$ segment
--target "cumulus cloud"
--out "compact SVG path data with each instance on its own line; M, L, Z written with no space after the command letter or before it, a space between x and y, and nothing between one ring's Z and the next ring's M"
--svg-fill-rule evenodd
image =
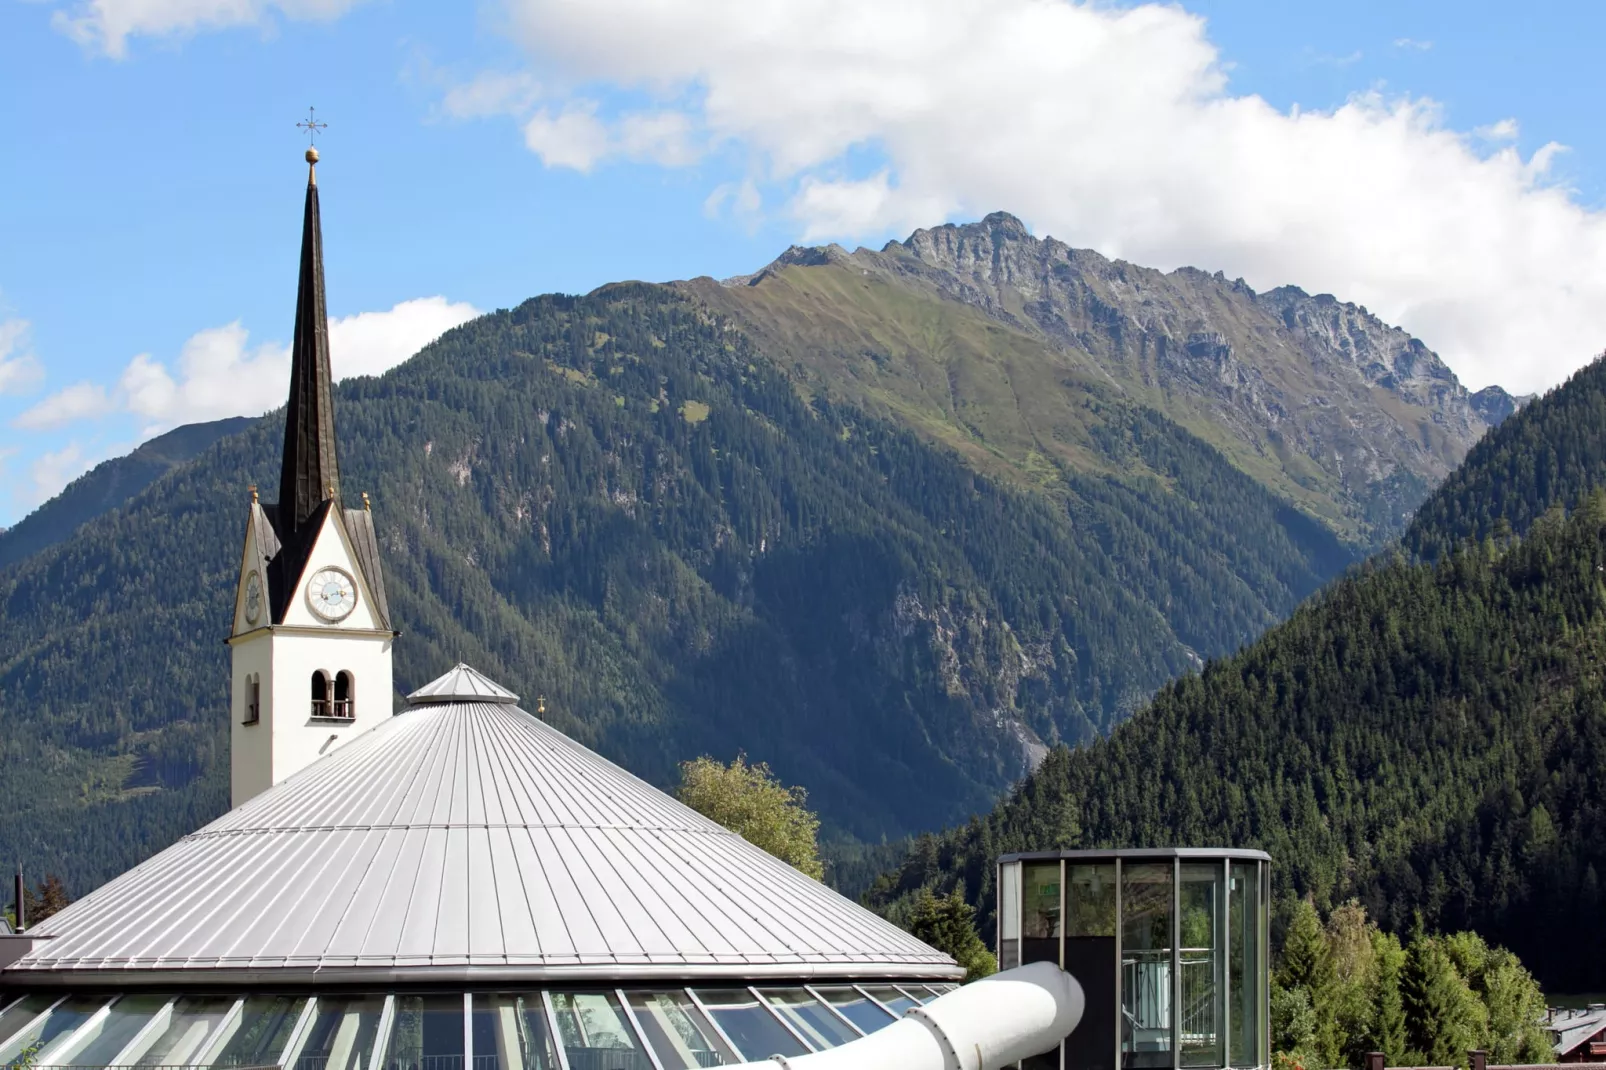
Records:
M0 396L24 392L35 385L42 379L43 371L29 344L29 321L16 318L0 320Z
M31 485L24 497L25 504L31 507L46 501L61 491L66 485L101 461L115 454L116 450L89 452L74 440L58 450L46 452L34 458L28 468Z
M1259 288L1291 283L1363 303L1423 337L1474 388L1495 381L1522 391L1550 385L1606 345L1606 214L1586 208L1550 175L1558 145L1530 152L1450 127L1432 100L1362 92L1332 111L1278 110L1257 96L1233 94L1204 20L1174 5L1117 6L1056 0L507 0L510 27L545 84L573 86L567 94L549 91L520 118L527 145L550 165L586 169L633 152L675 167L716 149L750 162L749 179L806 240L865 236L1008 209L1061 240L1157 267L1193 265L1243 276ZM643 148L639 115L679 116L666 150ZM739 182L711 195L710 206L757 204Z
M47 397L13 421L22 429L56 428L118 411L138 417L144 438L180 424L265 412L283 402L289 371L290 347L279 343L251 344L247 330L237 323L202 330L187 340L172 365L145 354L134 356L111 387L84 381ZM405 301L386 311L360 313L329 322L332 370L336 378L379 373L396 365L445 332L479 314L472 306L436 296ZM58 471L70 467L65 456L47 463L47 469Z
M172 36L244 25L261 25L275 12L288 19L333 19L347 12L362 0L83 0L69 11L59 10L53 14L53 25L84 47L118 59L126 55L128 39L133 36Z

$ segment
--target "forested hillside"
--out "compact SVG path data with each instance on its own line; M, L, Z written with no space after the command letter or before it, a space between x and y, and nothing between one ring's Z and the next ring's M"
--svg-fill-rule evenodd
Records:
M102 462L70 483L64 490L10 529L0 530L0 570L66 538L82 524L126 502L163 475L189 461L223 437L241 432L251 421L244 418L231 418L181 426L147 441L127 455Z
M828 824L871 841L944 824L986 807L1050 745L1106 730L1171 677L1256 635L1353 559L1348 547L1154 411L1090 387L1084 419L1097 470L1061 469L1056 494L1036 494L988 478L923 436L821 396L810 401L746 334L667 288L627 284L581 298L544 297L462 326L383 378L345 382L337 403L346 490L371 493L398 625L396 680L405 690L463 658L527 696L544 694L558 724L639 773L667 784L680 758L746 752L807 789ZM224 805L227 618L250 484L275 481L280 427L270 418L218 444L65 540L0 573L0 854L61 873L78 892L182 834Z
M1307 893L1323 908L1354 897L1387 928L1401 933L1419 909L1431 927L1473 930L1516 951L1546 984L1574 990L1600 986L1606 935L1601 883L1606 859L1606 495L1596 492L1567 519L1556 511L1534 523L1522 542L1484 542L1425 566L1392 555L1333 585L1249 648L1164 688L1151 705L1104 740L1076 750L1059 749L994 812L942 837L926 839L874 892L878 904L896 913L915 888L960 880L992 910L991 861L999 852L1055 846L1229 845L1263 847L1274 856L1277 893L1284 903Z
M1437 557L1464 540L1526 531L1536 519L1555 506L1570 509L1596 488L1606 484L1606 361L1597 360L1574 374L1567 383L1527 405L1471 450L1465 462L1420 507L1403 540L1408 550L1427 559Z

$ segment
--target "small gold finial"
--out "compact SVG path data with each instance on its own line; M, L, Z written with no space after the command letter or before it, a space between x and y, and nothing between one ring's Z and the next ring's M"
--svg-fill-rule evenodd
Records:
M253 504L259 504L259 493L257 485L253 484L248 487L251 498Z
M543 694L537 700L537 715L544 720L546 712L546 700Z
M371 511L371 501L368 492L363 492L361 497L365 511Z

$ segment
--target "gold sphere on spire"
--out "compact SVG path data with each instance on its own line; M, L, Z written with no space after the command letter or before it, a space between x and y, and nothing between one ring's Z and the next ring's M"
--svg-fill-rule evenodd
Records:
M319 154L315 148L310 147L306 150L305 157L306 161L310 164L315 164L319 159Z

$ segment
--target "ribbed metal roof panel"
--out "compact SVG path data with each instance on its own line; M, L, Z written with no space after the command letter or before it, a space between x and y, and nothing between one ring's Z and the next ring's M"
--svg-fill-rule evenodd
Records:
M460 688L503 690L461 665L428 689L432 699L391 719L97 890L33 929L51 936L8 969L54 978L112 971L131 984L147 973L219 981L213 971L246 971L287 980L452 968L464 975L596 977L957 976L953 961L569 739L500 696L464 701L438 698Z

